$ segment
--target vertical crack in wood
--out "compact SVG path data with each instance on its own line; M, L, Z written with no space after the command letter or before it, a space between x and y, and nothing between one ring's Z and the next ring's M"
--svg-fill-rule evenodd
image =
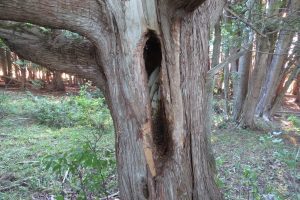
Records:
M154 156L154 166L156 170L156 173L159 173L163 167L167 157L169 150L170 142L171 138L168 131L168 122L166 116L162 99L162 93L160 85L161 83L161 66L162 56L161 43L158 37L154 31L149 30L146 36L147 40L145 44L143 54L148 80L147 84L149 92L149 100L151 111L149 123L149 132L147 138L143 138L151 142L152 148L144 147L145 153L149 155ZM149 151L151 148L151 154ZM146 144L149 145L149 143Z

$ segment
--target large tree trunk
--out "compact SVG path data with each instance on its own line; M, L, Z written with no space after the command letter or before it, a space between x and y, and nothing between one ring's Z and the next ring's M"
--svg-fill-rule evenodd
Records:
M247 52L242 56L239 58L238 65L238 69L237 73L235 77L235 83L238 87L234 87L234 91L233 112L233 120L237 122L239 121L242 113L242 109L245 101L248 90L248 83L250 75L250 71L252 64L252 59L253 37L253 32L246 29L244 29L243 34L245 38L244 39L242 43L243 47L247 48ZM252 11L255 0L252 0L247 2L247 6L248 10L245 15L246 15L247 19L250 21L252 17Z
M119 44L126 54L118 56L119 62L115 70L109 70L108 83L113 106L112 113L115 123L115 127L117 134L117 154L120 188L123 199L221 199L221 196L213 181L213 162L205 125L207 119L203 114L207 112L207 95L205 91L205 75L208 68L208 35L209 25L205 16L205 6L201 10L197 10L194 14L189 14L182 19L178 18L172 19L159 14L158 17L162 23L160 28L153 26L151 31L143 30L137 37L136 41L126 36ZM158 11L165 14L167 7L161 6ZM151 91L155 84L159 85L153 95ZM149 83L153 76L158 80L153 83ZM114 80L110 77L119 77Z
M108 100L114 123L116 134L116 151L120 194L122 200L143 199L191 199L216 200L223 198L214 182L214 162L207 132L207 94L205 88L205 78L209 65L208 45L210 23L215 21L221 11L224 1L204 0L169 1L163 0L93 1L78 1L70 3L63 1L54 1L40 0L2 0L0 4L0 18L21 21L30 20L31 23L59 28L65 28L82 34L95 44L96 56L98 66L104 72L106 91L105 95ZM196 9L201 4L200 8Z
M264 79L265 79L266 75L266 71L268 59L269 54L268 54L270 46L269 47L270 44L268 38L264 38L260 36L258 36L257 41L257 51L255 62L255 66L251 75L250 81L247 94L243 106L241 117L240 126L244 127L248 127L253 129L257 128L257 123L256 125L255 120L256 116L255 115L256 107L259 101L259 98Z

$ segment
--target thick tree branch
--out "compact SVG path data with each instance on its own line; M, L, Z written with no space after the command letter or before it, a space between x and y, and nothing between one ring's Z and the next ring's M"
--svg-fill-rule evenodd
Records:
M170 4L175 5L176 8L179 9L183 9L188 12L191 12L198 8L201 4L205 2L205 0L169 0Z
M6 43L10 48L13 51L23 58L46 67L50 69L78 75L93 81L101 90L105 91L105 79L101 68L96 64L95 48L89 41L83 38L79 39L73 38L67 38L61 31L47 32L49 33L42 32L40 28L35 26L30 26L18 23L0 21L0 37L3 38ZM5 26L7 28L1 28Z
M103 0L84 0L86 1L78 0L69 1L55 0L0 0L0 20L6 20L22 22L28 22L42 26L60 29L66 29L75 32L79 33L89 38L97 36L101 37L99 30L105 31L108 30L109 16L106 6ZM99 33L95 35L96 31ZM94 34L88 34L92 32Z

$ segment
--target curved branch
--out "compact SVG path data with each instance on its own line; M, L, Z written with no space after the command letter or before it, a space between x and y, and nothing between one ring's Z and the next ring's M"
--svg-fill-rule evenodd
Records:
M49 69L78 75L93 81L104 93L106 83L105 78L102 72L102 68L97 65L96 61L95 48L92 43L85 39L67 38L62 31L56 31L48 33L42 32L40 28L35 26L28 26L23 24L12 22L6 22L0 21L0 35L13 52L17 53L21 57L25 59L44 66ZM6 28L1 28L4 24Z
M90 39L98 40L101 36L100 29L102 33L109 30L110 18L106 3L102 0L71 0L73 1L55 0L0 0L0 20L7 20L21 22L28 22L42 26L60 29L64 29L76 32Z
M198 8L201 4L205 2L207 0L169 0L169 2L171 5L175 5L176 9L182 9L188 12L191 12Z

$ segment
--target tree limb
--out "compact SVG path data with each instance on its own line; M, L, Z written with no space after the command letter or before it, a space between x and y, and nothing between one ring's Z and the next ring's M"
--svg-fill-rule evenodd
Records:
M205 2L207 0L169 0L170 4L175 5L176 8L178 9L182 9L188 12L191 12L198 8L201 4Z
M211 78L219 71L225 66L232 62L236 60L240 57L244 55L247 51L248 50L244 49L240 51L235 54L230 56L225 60L221 63L217 65L211 69L207 72L207 79L210 79Z
M28 25L12 22L8 22L0 21L0 33L0 37L4 39L5 43L9 46L12 51L16 53L21 57L43 66L51 70L61 71L66 73L75 74L93 81L104 93L106 83L105 78L102 72L102 69L96 62L95 48L90 41L83 38L79 39L66 37L63 33L57 31L48 33L42 32L40 28L36 26L26 26Z
M98 30L109 31L109 13L106 5L103 0L84 0L86 1L78 0L67 1L57 0L0 0L0 20L7 20L21 22L28 22L42 26L60 29L66 29L78 33L91 39L101 38L101 34Z

